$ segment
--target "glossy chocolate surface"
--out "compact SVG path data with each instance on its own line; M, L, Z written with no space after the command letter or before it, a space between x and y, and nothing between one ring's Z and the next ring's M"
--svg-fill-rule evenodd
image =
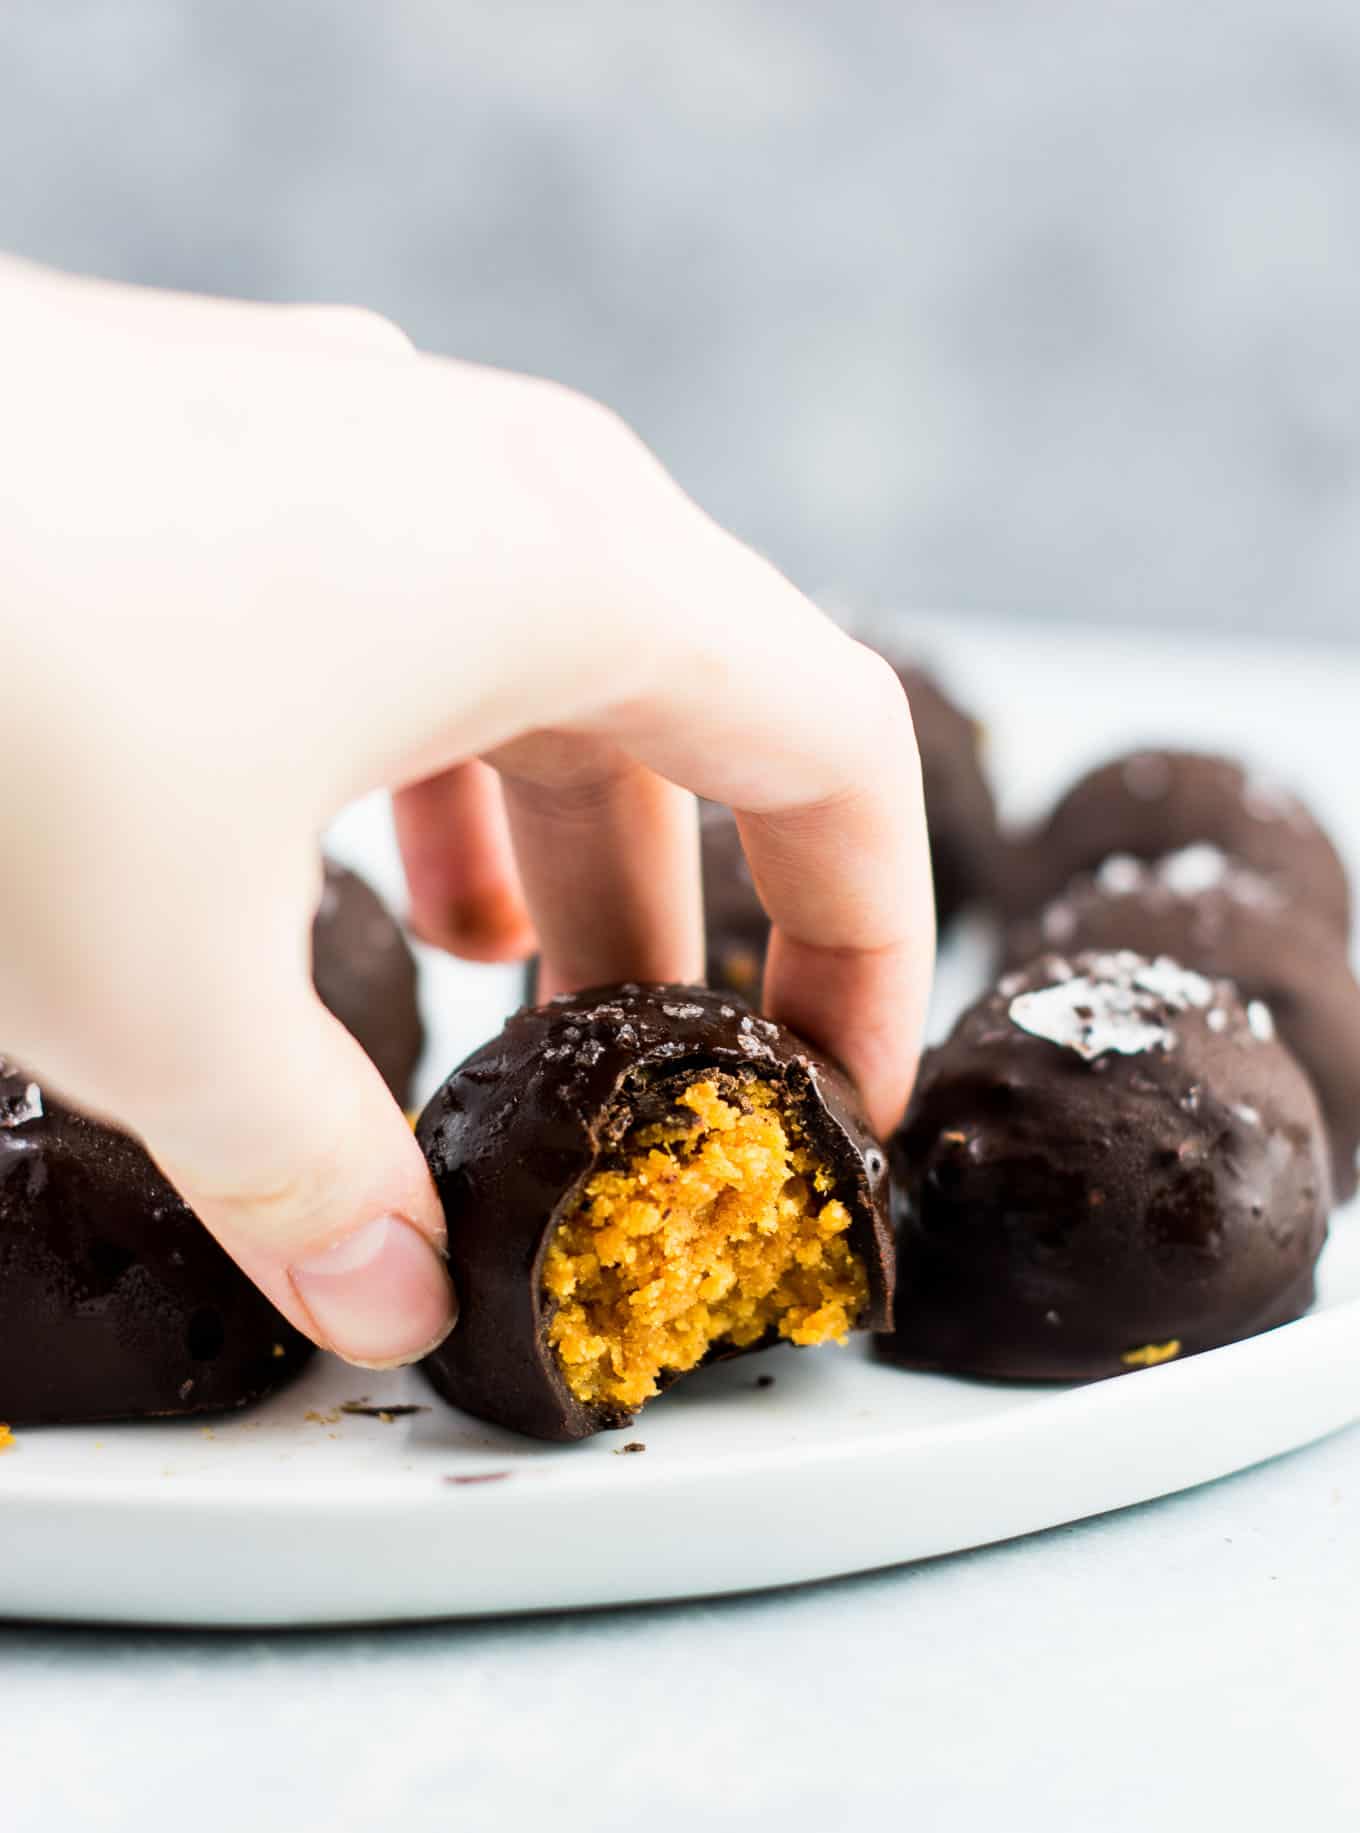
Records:
M1050 947L1071 950L1131 948L1147 955L1165 955L1209 975L1233 979L1246 1002L1262 1001L1284 1041L1314 1084L1331 1144L1334 1197L1344 1202L1354 1195L1360 1134L1360 991L1344 944L1330 926L1289 901L1271 883L1208 846L1196 846L1151 864L1115 855L1093 876L1080 877L1036 918L1014 925L1007 936L1007 957L1012 966Z
M567 1387L546 1335L550 1320L541 1289L541 1267L548 1240L599 1161L636 1120L670 1105L673 1088L699 1068L739 1078L753 1073L796 1102L809 1142L836 1176L836 1192L852 1213L848 1241L868 1272L870 1300L860 1328L882 1328L888 1319L893 1285L886 1156L869 1129L857 1098L841 1072L797 1038L721 993L676 985L599 988L517 1013L499 1036L469 1057L430 1100L416 1130L431 1167L448 1222L450 1269L463 1306L456 1330L424 1365L434 1385L449 1401L473 1414L539 1438L569 1440L630 1423L630 1412L580 1403Z
M12 1425L91 1421L205 1412L237 1407L271 1392L298 1371L312 1349L234 1265L133 1139L57 1104L23 1073L6 1064L0 1080L0 1418Z
M1314 1300L1314 1265L1325 1241L1330 1192L1325 1137L1313 1090L1294 1059L1228 984L1125 953L1045 957L1010 976L965 1014L944 1046L929 1052L909 1115L892 1145L899 1222L899 1287L893 1337L880 1339L884 1352L911 1366L1003 1378L1058 1380L1104 1377L1221 1345L1294 1319Z
M1263 876L1283 894L1344 938L1350 931L1350 892L1346 871L1334 845L1308 809L1288 791L1230 758L1171 750L1147 750L1118 757L1078 780L1057 804L1047 821L1013 848L1004 890L1010 915L1032 914L1061 894L1073 877L1096 870L1112 853L1150 860L1205 842Z

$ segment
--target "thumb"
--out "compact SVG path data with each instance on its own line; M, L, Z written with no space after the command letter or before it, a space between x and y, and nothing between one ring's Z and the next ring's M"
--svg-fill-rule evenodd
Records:
M427 1166L405 1118L361 1048L303 984L253 1044L199 1036L198 1059L212 1068L210 1081L192 1075L139 1120L148 1150L220 1244L291 1322L320 1346L364 1367L393 1366L417 1360L443 1340L456 1318L456 1299L445 1267L443 1217Z

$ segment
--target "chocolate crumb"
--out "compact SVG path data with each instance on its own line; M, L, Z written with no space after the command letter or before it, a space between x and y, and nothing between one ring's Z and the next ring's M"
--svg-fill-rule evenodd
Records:
M646 1447L642 1441L630 1441L615 1450L614 1455L620 1455L645 1452Z
M511 1477L514 1473L508 1469L462 1475L448 1475L443 1478L444 1484L456 1486L474 1485L498 1481Z
M412 1403L396 1403L383 1407L367 1404L362 1401L349 1401L341 1404L339 1411L344 1415L377 1418L385 1423L431 1410L427 1405Z
M754 1385L757 1389L766 1389L775 1385L775 1377L768 1374L762 1374L756 1377Z

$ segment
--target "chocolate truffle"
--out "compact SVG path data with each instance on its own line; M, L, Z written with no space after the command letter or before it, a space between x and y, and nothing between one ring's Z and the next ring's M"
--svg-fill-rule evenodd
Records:
M206 1412L241 1406L278 1388L300 1368L313 1347L289 1325L219 1247L138 1144L122 1133L63 1107L13 1065L0 1063L0 1418L13 1425L71 1423Z
M424 1365L439 1392L471 1414L543 1439L570 1440L629 1423L645 1402L700 1363L782 1341L809 1346L887 1323L892 1283L886 1161L843 1074L788 1031L705 988L629 985L593 990L523 1010L447 1079L416 1126L445 1208L451 1273L463 1304L458 1328Z
M992 897L1002 849L994 800L982 764L979 723L960 709L924 669L896 660L893 665L909 699L921 758L937 921L941 931L967 906ZM732 989L748 999L758 998L770 926L758 898L731 811L714 803L703 805L701 829L708 979L711 986Z
M946 1044L928 1053L912 1108L892 1147L899 1219L900 1284L893 1337L883 1339L885 1352L912 1366L1002 1378L1068 1380L1116 1375L1216 1347L1296 1318L1312 1304L1315 1264L1326 1237L1329 1183L1325 1137L1312 1086L1258 1009L1245 1007L1233 987L1174 964L1124 951L1043 957L1007 978L963 1015Z
M1010 963L1024 962L1048 947L1069 951L1130 948L1149 956L1167 955L1206 974L1233 979L1245 1001L1263 1003L1284 1041L1313 1082L1332 1147L1333 1195L1341 1202L1355 1194L1360 1143L1360 992L1344 944L1328 924L1288 901L1273 884L1207 845L1197 845L1149 864L1116 854L1093 876L1080 877L1036 918L1014 926L1006 940Z
M1079 873L1094 871L1110 854L1125 853L1144 860L1158 858L1198 842L1209 843L1261 875L1344 937L1349 934L1350 894L1346 872L1335 846L1298 798L1228 758L1171 750L1143 750L1113 760L1081 778L1061 799L1045 823L1013 849L1004 892L1011 915L1031 914L1058 896Z
M367 1052L395 1097L404 1106L409 1103L412 1079L423 1047L423 1030L418 1008L416 963L401 927L366 881L350 870L329 860L325 861L323 887L312 930L313 976L318 996Z

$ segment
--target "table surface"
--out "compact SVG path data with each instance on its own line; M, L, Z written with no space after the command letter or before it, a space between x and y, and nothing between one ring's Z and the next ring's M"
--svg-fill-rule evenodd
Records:
M1360 1819L1360 1758L1353 1726L1360 1685L1360 1427L1197 1492L998 1547L855 1579L720 1602L399 1629L259 1635L0 1627L0 1824L7 1833L134 1827L142 1832L324 1826L328 1829L638 1828L650 1833L747 1827L772 1814L782 1829L831 1828L897 1811L916 1829L1126 1833L1187 1828L1352 1830ZM1009 668L1005 636L997 634L986 671L998 692ZM1325 692L1326 662L1314 656L1290 685ZM1267 675L1280 660L1260 651L1242 669ZM419 1557L419 1550L375 1545L374 1558Z
M1354 1726L1360 1676L1360 1427L1250 1473L1156 1504L972 1554L856 1579L708 1604L390 1630L261 1635L0 1628L0 1821L10 1833L133 1827L213 1833L288 1826L423 1833L528 1827L681 1833L772 1824L793 1833L901 1810L903 1824L919 1830L1134 1833L1196 1827L1350 1833L1360 1815L1360 1770Z

